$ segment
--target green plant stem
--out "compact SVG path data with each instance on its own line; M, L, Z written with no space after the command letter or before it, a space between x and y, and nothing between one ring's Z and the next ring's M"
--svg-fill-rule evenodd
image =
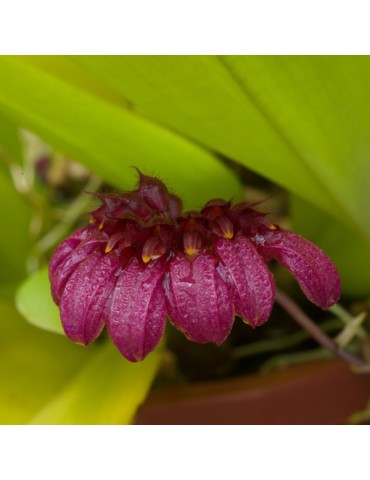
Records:
M293 347L311 338L311 336L305 330L301 330L282 337L268 339L236 347L231 351L232 358L237 359L248 357L265 353L274 352ZM336 331L340 330L342 323L339 319L333 318L321 323L320 327L323 331L328 332Z
M322 346L330 351L338 357L351 364L362 367L369 367L369 364L364 360L340 348L306 315L297 304L284 293L278 289L276 291L276 300L284 310L286 310L297 323L303 328Z
M262 365L259 370L261 373L265 373L279 369L285 368L292 365L295 365L313 361L333 358L333 354L325 348L317 348L313 350L310 350L294 353L287 355L278 355L271 358L266 361Z
M102 182L99 178L92 177L86 185L85 192L81 193L72 203L65 213L63 218L59 224L58 224L39 241L36 246L39 253L44 253L58 243L68 232L71 227L84 210L85 210L91 201L91 197L86 194L86 192L94 192L99 188Z
M329 308L330 311L340 319L342 320L345 325L349 325L352 324L355 319L348 311L339 304L336 304ZM364 328L360 326L358 326L356 332L356 336L357 334L358 338L362 339L366 338L367 334Z

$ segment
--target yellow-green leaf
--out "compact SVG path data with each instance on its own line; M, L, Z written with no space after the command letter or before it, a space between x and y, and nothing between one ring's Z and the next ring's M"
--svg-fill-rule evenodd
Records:
M2 290L0 294L0 376L1 380L0 399L0 424L101 424L132 423L137 407L142 403L158 369L160 354L156 351L140 364L133 364L124 359L110 342L105 344L98 342L87 348L76 345L65 337L43 331L30 325L18 314L7 293ZM45 299L38 296L39 304Z
M60 318L59 309L53 301L50 291L50 284L48 276L48 269L45 267L33 275L25 280L18 289L16 297L16 304L19 311L30 323L38 327L55 333L64 334Z
M362 238L370 239L369 207L370 203L370 88L370 57L254 56L140 56L98 57L90 56L73 59L130 100L136 110L161 124L180 132L199 143L234 159L282 185L340 219Z
M120 355L113 345L109 344L103 347L81 371L47 404L32 418L29 423L38 424L125 424L132 423L135 414L138 407L144 400L158 367L160 354L156 352L151 353L142 363L130 363Z
M121 107L105 100L89 91L62 79L20 58L8 57L0 57L0 110L20 125L29 128L47 141L86 166L120 189L132 187L135 174L131 166L136 166L150 174L155 174L168 180L169 186L185 199L186 205L192 208L197 207L212 196L225 197L238 197L241 193L240 186L232 171L208 151L184 138Z
M0 269L0 283L6 283L18 280L25 276L26 270L26 260L30 246L29 231L29 226L31 218L31 210L25 199L17 192L14 186L9 172L5 166L0 164L0 194L1 216L0 255L1 268Z

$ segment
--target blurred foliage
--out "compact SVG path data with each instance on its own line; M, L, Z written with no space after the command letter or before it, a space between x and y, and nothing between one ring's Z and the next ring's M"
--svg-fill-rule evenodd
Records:
M15 189L9 173L0 163L0 196L2 232L0 236L0 257L1 261L0 278L0 282L12 282L23 278L26 272L26 258L28 253L29 245L28 231L29 227L31 211L30 207L25 200Z
M363 207L370 205L370 181L368 156L370 149L370 92L368 87L370 80L370 61L368 57L318 57L244 56L218 57L212 56L178 57L169 56L155 57L96 57L75 57L74 59L131 101L136 111L192 139L241 163L294 192L346 222L361 235L370 240L370 223L363 221Z
M51 301L46 269L34 272L47 263L51 251L84 217L87 207L86 195L81 190L132 188L134 179L134 165L167 181L171 189L183 197L187 208L196 208L211 197L243 199L241 181L254 176L243 171L246 167L290 192L290 214L283 222L291 221L294 229L319 245L333 258L341 273L345 302L369 297L370 289L370 65L369 57L172 56L0 57L0 202L2 206L2 234L0 238L0 288L4 296L1 305L1 423L129 423L152 381L159 364L158 355L154 353L140 366L127 363L110 347L98 344L86 350L71 344L64 338L23 323L6 291L14 289L26 276L26 269L35 275L25 280L17 295L18 308L31 323L45 329L61 332L57 309ZM268 342L282 331L262 327L261 332L272 332ZM67 159L72 159L85 167L79 169ZM259 337L255 331L247 340ZM24 129L39 137L27 135Z
M106 424L129 423L133 420L137 407L144 399L153 377L158 367L159 353L155 352L150 358L139 364L133 365L124 360L112 345L95 345L88 350L73 344L66 338L39 330L27 324L18 313L10 300L9 295L2 290L0 294L0 424L34 423L39 424Z
M26 279L17 291L16 302L18 309L30 323L38 327L55 333L64 334L59 315L59 309L54 302L49 292L50 287L47 267L43 267L34 274Z
M240 191L236 177L208 151L184 138L117 105L104 100L78 84L72 84L44 71L19 58L0 57L0 109L22 126L28 128L65 153L86 165L89 169L120 189L132 187L135 171L127 167L134 166L150 173L156 173L167 179L171 187L181 195L192 209L211 196L240 196Z

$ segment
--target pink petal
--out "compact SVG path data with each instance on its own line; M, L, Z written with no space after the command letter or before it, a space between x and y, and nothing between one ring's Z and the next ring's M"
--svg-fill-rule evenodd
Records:
M51 259L49 266L49 275L51 276L66 258L70 255L72 251L76 249L81 242L82 241L87 238L87 237L90 232L89 227L83 227L74 232L71 236L64 240L59 246L54 253Z
M245 236L238 234L234 240L220 239L215 243L215 249L220 258L225 277L228 280L233 292L236 312L253 327L258 326L267 321L271 312L275 296L274 280L271 274L253 245ZM220 271L222 274L222 267Z
M80 263L86 259L90 255L100 246L107 242L107 238L104 233L100 238L91 238L79 243L74 249L73 244L77 239L70 240L68 248L64 241L65 246L63 250L64 255L60 255L60 258L64 257L64 259L60 262L53 259L52 264L49 268L49 274L51 285L51 293L56 304L59 305L60 300L67 282L71 275ZM58 253L59 248L54 256ZM66 251L70 248L69 252Z
M104 319L103 315L104 309L117 280L116 273L120 266L120 259L117 251L105 255L98 252L94 252L77 267L70 277L65 287L60 304L60 309L62 322L66 335L73 341L87 346L99 336L104 326Z
M260 247L264 254L268 256L276 259L294 275L304 293L310 301L322 308L326 309L337 302L340 296L341 284L339 276L335 266L325 253L315 245L298 235L289 231L282 230L271 233L267 236L265 242Z
M160 259L152 261L145 265L140 263L135 259L125 268L119 277L106 314L106 322L110 336L122 355L132 362L141 360L157 346L164 332L166 313L164 289L162 284L165 271L164 263Z
M214 256L208 253L200 253L194 259L190 259L180 253L171 261L169 281L166 287L167 301L167 306L171 322L191 340L198 343L204 343L213 342L220 345L229 334L234 320L234 312L232 300L229 294L228 288L220 276L216 268Z

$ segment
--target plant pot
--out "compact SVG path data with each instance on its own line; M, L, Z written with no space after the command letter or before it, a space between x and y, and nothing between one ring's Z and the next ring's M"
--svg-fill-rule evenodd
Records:
M135 424L314 424L345 424L353 413L364 409L370 397L370 374L361 374L353 373L348 365L338 360L320 360L291 367L270 373L233 378L225 380L204 382L152 391L138 412Z

